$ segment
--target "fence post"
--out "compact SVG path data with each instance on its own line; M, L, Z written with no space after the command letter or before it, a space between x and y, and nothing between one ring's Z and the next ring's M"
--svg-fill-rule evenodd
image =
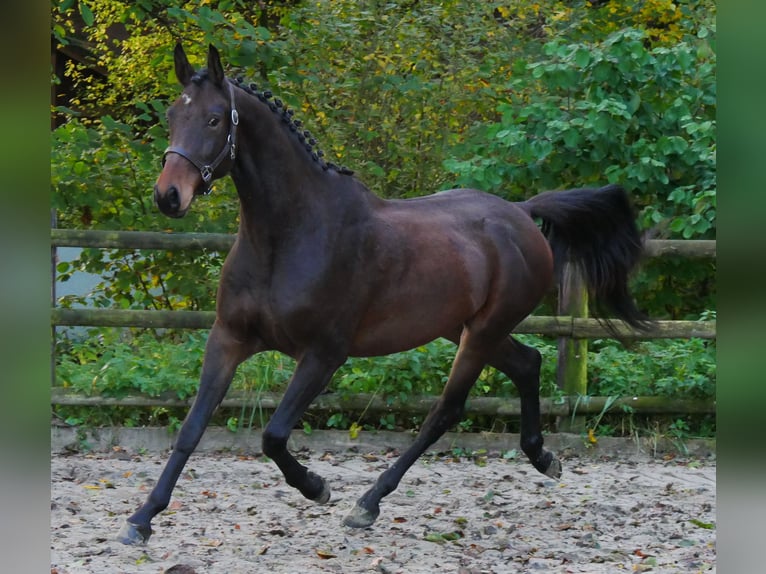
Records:
M587 363L588 343L587 339L581 338L559 337L558 342L557 383L567 397L575 397L587 394ZM567 262L563 269L559 286L558 309L558 314L585 319L588 315L588 293L584 282L577 268ZM585 430L586 422L583 416L561 417L557 419L558 430L565 432L581 432Z

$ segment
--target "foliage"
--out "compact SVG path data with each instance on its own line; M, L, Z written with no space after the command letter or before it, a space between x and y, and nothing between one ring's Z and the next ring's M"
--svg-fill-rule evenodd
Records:
M588 354L588 392L595 396L659 396L709 399L715 397L716 381L716 343L700 339L683 340L661 340L639 343L628 352L613 341L594 341Z
M459 184L487 189L511 199L523 199L539 189L599 185L604 179L624 185L642 208L643 226L668 225L668 234L677 234L686 239L708 237L713 233L715 217L715 84L713 55L706 44L682 42L670 47L646 48L644 32L627 28L614 33L601 42L568 44L555 40L545 45L545 59L517 65L518 75L507 84L510 101L499 105L500 122L476 127L461 145L466 159L445 161L445 165L459 174ZM538 82L530 86L530 76Z

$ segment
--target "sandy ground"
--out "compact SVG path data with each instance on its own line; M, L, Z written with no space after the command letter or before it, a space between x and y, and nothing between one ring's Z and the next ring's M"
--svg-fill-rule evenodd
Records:
M333 491L330 503L318 507L287 486L274 464L259 458L229 454L199 454L192 457L176 487L170 507L153 521L154 533L146 546L128 547L114 541L121 524L142 502L162 469L166 455L131 453L117 447L110 453L51 456L51 574L104 573L315 573L513 573L716 572L715 460L576 456L563 459L564 473L559 482L538 474L524 458L493 457L455 460L452 456L426 456L413 466L397 490L382 501L380 518L371 529L354 530L341 526L342 519L358 498L393 460L394 453L300 453L305 464L328 479Z

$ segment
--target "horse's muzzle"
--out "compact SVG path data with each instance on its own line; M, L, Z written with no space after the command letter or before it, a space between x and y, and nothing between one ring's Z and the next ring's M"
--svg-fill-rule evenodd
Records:
M163 194L160 190L159 185L154 185L154 201L161 212L168 217L179 218L184 216L187 210L181 210L181 199L179 191L175 186L170 186Z

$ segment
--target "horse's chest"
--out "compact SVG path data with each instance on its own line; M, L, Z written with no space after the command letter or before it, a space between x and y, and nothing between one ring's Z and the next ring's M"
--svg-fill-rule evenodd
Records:
M320 278L300 271L286 274L274 274L265 279L260 278L243 281L223 276L218 295L217 319L240 339L257 339L268 347L291 354L314 337L320 336L327 321L321 318L334 308L337 314L337 290L324 286Z

